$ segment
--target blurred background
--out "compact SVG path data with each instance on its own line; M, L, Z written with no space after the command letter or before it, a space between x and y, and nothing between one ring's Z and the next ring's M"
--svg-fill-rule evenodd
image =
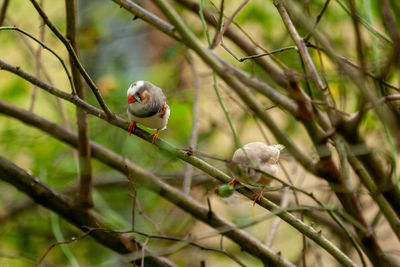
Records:
M133 19L132 15L112 1L100 0L78 1L78 40L82 64L100 90L109 108L116 114L127 120L126 90L134 81L147 80L163 89L171 109L171 113L167 129L160 132L160 137L180 148L188 147L193 125L193 110L195 91L195 77L199 79L199 105L197 150L211 156L204 159L226 172L226 163L211 157L230 159L237 146L214 89L212 70L187 48L140 19ZM8 184L0 183L0 265L5 266L32 266L52 243L80 235L80 231L53 213L28 201L27 197ZM0 116L0 154L35 176L54 189L72 194L76 185L78 169L77 152L70 147L36 129L7 116ZM90 139L127 158L160 177L176 188L181 188L186 164L149 143L107 123L101 119L88 115ZM183 238L189 235L200 237L198 242L208 247L220 248L221 236L212 229L146 188L136 187L140 210L136 209L135 230L151 234L161 233ZM275 216L266 217L267 211L237 193L227 199L216 195L215 190L221 183L194 167L190 194L207 206L207 197L214 211L240 226L264 243L268 238ZM70 85L64 70L58 60L27 37L15 31L0 31L0 59L24 70L66 92L70 92ZM0 70L0 99L4 100L76 131L75 105L53 96L11 73ZM93 178L96 185L93 193L95 210L100 212L111 229L127 232L131 227L132 193L122 174L92 159ZM294 45L272 1L252 0L234 17L244 36L248 34L256 43L270 51ZM120 255L87 237L74 243L54 247L44 261L42 266L129 266ZM258 121L230 88L218 77L218 89L242 144L258 141L273 144L278 143L265 125ZM30 2L10 0L3 25L17 26L41 40L69 63L67 50L42 21ZM318 26L331 37L340 55L353 60L357 58L356 41L346 3L332 0ZM374 0L357 1L357 12L383 38L363 27L362 33L367 49L368 68L374 73L388 53L387 34L378 10L379 1ZM296 186L312 193L329 208L340 205L327 183L304 170L288 152L284 151L281 158L280 179L287 180L286 172ZM318 71L323 71L337 105L343 112L354 113L359 106L360 93L346 78L338 73L333 63L322 53L323 69L317 51L310 49L311 56L318 67ZM222 254L189 246L179 248L179 243L155 239L148 242L150 248L171 248L170 259L180 266L232 266L234 262ZM351 185L358 194L365 218L374 223L375 231L382 248L399 261L398 241L392 233L386 221L381 220L377 207L351 171ZM256 95L269 114L303 152L313 158L319 157L303 126L288 113L266 98ZM392 147L384 128L372 112L366 114L360 126L360 131L388 171L392 167L388 159ZM291 262L300 264L303 246L302 235L289 225L281 221L269 246ZM320 230L356 262L361 262L354 249L340 234L317 219L305 216L305 222ZM219 45L213 52L237 67L266 82L274 83L251 59L241 63ZM62 33L66 32L64 1L40 0L41 5L51 20ZM307 266L335 266L335 260L312 242L307 242ZM180 4L171 1L198 37L207 45L207 39L198 15L187 10ZM288 49L274 55L277 61L300 73L305 72L296 49ZM223 248L235 255L247 266L262 266L256 257L241 251L239 246L224 237ZM316 18L327 1L290 1L294 8L308 10L310 18ZM230 16L243 1L231 0L225 2L225 15ZM135 1L146 9L165 19L160 11L149 1ZM204 7L219 15L215 8L220 6L220 1L204 0ZM245 54L225 37L224 42L239 58ZM269 194L278 204L284 194L281 188ZM95 97L86 85L88 103L98 107ZM311 199L299 194L300 205L316 205ZM399 86L399 74L395 72L385 80ZM287 197L290 204L295 202L292 190ZM307 88L307 79L300 78L303 88ZM318 97L319 92L312 87L310 94ZM210 36L214 36L215 28L209 27ZM308 31L300 29L300 33L303 37ZM273 182L270 186L277 188L280 184ZM135 235L140 240L145 241L146 237ZM335 153L334 162L340 162Z

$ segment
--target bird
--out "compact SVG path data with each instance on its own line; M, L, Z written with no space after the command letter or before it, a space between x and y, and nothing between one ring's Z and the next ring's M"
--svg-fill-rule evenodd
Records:
M231 162L227 164L232 173L234 178L229 184L235 186L239 181L251 185L262 185L262 188L259 194L257 194L254 200L253 205L261 199L266 185L267 185L273 180L268 176L256 170L260 170L271 175L277 177L279 170L278 163L281 151L285 148L282 144L270 145L260 142L251 142L236 150L233 155Z
M170 107L168 106L167 99L162 90L162 89L147 81L136 81L130 85L127 91L128 105L127 111L129 120L131 123L128 128L129 134L135 131L137 122L151 129L155 129L158 131L153 135L152 143L153 145L158 137L159 131L166 129L170 113Z

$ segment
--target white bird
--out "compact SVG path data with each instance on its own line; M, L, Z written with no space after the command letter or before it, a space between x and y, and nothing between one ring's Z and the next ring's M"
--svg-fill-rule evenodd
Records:
M239 181L250 185L259 184L263 185L261 192L255 197L253 205L261 199L265 186L269 184L272 180L269 176L264 174L256 170L260 170L273 176L277 176L279 171L278 164L280 153L284 146L280 144L274 145L267 145L261 142L253 142L245 145L235 151L232 158L232 162L228 166L232 171L234 178L229 184L234 186Z
M154 143L158 136L159 130L164 130L167 126L168 119L170 114L170 108L168 105L166 96L163 93L162 89L146 81L137 81L130 85L127 91L128 103L128 107L127 111L129 120L131 123L128 129L130 134L135 131L136 123L139 123L151 129L155 129L158 131L154 134L152 134L153 138L152 143Z

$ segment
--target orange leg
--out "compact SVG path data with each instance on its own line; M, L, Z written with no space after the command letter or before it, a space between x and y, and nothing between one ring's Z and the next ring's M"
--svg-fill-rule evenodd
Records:
M240 182L238 180L234 178L235 179L233 179L227 184L234 186Z
M131 135L132 131L133 133L136 127L136 121L134 121L129 125L128 129L129 133L129 135Z
M256 202L259 202L263 196L263 194L265 187L262 187L261 191L256 195L253 202L253 206L255 206Z
M151 134L152 137L153 135L152 143L153 145L158 137L159 131L159 129L156 130L158 131L154 134Z

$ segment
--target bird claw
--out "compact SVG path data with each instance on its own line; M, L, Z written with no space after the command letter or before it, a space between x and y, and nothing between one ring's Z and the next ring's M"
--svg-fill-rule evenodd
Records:
M155 144L156 139L158 138L159 130L157 130L157 132L153 134L149 135L153 137L152 142L152 144Z
M234 186L239 183L237 179L236 180L235 178L231 180L228 184L232 186Z
M256 203L260 201L263 196L264 188L264 186L261 191L255 196L253 203L253 207L254 207Z
M129 125L128 129L129 133L130 136L133 131L134 133L134 131L136 127L136 122L134 121Z

